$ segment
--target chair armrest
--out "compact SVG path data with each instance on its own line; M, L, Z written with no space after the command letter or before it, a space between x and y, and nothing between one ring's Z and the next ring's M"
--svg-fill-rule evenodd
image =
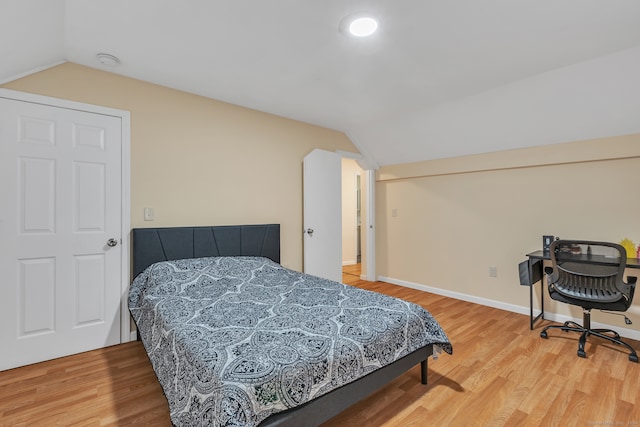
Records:
M633 276L627 276L627 282L625 287L629 296L629 306L630 306L633 300L634 296L637 279L637 277Z

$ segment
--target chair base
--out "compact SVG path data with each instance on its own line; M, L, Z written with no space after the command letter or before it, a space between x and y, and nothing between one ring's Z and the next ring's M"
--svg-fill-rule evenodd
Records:
M581 333L578 343L578 349L577 354L579 357L586 358L586 353L584 349L587 337L593 335L610 341L619 345L625 346L630 352L628 357L631 362L638 363L638 356L635 350L628 344L620 339L620 335L615 331L608 329L596 329L586 328L576 322L568 321L561 325L551 325L547 326L540 332L540 336L545 339L548 338L547 329L560 329L566 332L572 331Z

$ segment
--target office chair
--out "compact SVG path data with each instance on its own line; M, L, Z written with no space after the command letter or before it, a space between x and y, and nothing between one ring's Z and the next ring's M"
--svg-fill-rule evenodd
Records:
M623 281L627 257L626 250L619 244L604 242L569 240L555 240L550 247L552 267L546 267L549 293L552 299L565 303L583 307L583 325L570 321L563 324L546 326L540 333L541 338L548 338L547 330L552 329L580 332L577 355L586 359L585 344L589 335L593 335L626 347L630 351L629 360L638 363L637 352L628 344L621 340L618 333L609 329L591 329L590 321L591 309L597 309L616 312L626 312L632 303L637 277L627 276L627 282ZM627 325L632 322L624 315Z

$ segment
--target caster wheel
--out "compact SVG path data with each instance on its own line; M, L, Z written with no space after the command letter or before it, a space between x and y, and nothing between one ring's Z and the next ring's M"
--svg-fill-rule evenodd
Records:
M582 358L586 358L586 352L581 350L578 350L577 353L578 356Z
M540 337L544 338L544 339L548 338L548 336L546 331L542 331L541 333L540 331Z
M638 363L638 358L637 354L630 354L628 358L632 362Z

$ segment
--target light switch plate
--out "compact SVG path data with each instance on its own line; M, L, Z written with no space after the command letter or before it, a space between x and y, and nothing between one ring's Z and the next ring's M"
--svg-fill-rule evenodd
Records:
M153 221L155 217L154 216L154 212L153 208L144 208L144 220L147 221Z

